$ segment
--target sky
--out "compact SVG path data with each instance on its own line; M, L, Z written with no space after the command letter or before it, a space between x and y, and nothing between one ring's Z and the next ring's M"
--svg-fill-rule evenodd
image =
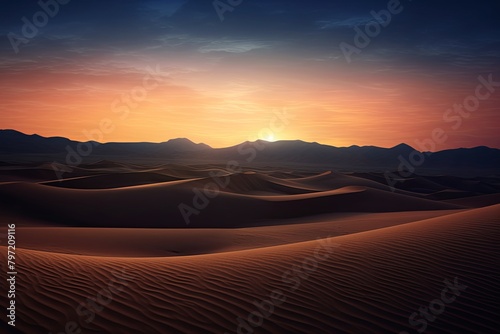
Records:
M391 147L403 142L415 147L426 141L432 150L481 146L500 147L500 2L489 0L443 2L420 0L293 1L289 0L57 0L19 0L0 2L0 129L14 129L25 133L106 142L162 142L174 138L184 137L216 147L235 145L247 140L301 140L337 146L368 145Z

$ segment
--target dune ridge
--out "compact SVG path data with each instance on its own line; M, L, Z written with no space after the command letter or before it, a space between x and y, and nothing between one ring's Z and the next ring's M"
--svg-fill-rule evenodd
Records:
M272 289L280 289L287 300L275 308L273 314L263 321L262 327L254 329L256 333L353 333L357 332L376 333L411 331L408 322L409 315L439 296L446 280L457 278L468 287L429 327L429 332L449 333L468 332L494 333L500 325L497 315L500 308L498 258L500 251L500 204L406 224L326 239L328 243L338 245L325 261L318 261L318 267L302 279L295 290L297 276L291 276L287 282L281 276L306 258L313 256L319 241L308 241L285 245L222 253L182 257L156 258L116 258L59 254L29 250L19 250L19 302L28 306L19 310L19 327L28 334L59 330L68 321L74 321L87 332L120 333L140 332L157 333L233 333L237 331L238 317L246 319L249 312L257 310L252 302L267 299ZM113 279L113 272L124 272L127 284L89 324L74 309L88 297L95 296Z
M305 179L304 184L297 180L277 180L273 177L254 173L252 174L235 174L221 179L220 187L210 178L187 179L143 185L104 189L78 189L57 187L36 183L17 182L0 184L0 209L14 215L26 217L33 220L45 221L64 226L103 227L186 227L186 220L179 208L182 203L197 212L190 217L190 227L236 227L253 226L263 220L294 218L336 212L385 212L431 210L449 210L465 208L461 205L430 200L416 196L368 187L363 181L349 185L353 178L330 174L325 174ZM315 183L318 179L323 183L325 177L331 179L330 185L326 182L324 188ZM208 184L219 189L215 194L207 190ZM196 203L203 203L202 208L198 207ZM28 206L30 211L23 210Z
M223 229L163 229L127 228L88 228L66 227L24 227L18 228L17 233L23 241L23 248L28 249L72 254L120 257L124 256L145 257L157 257L195 255L224 252L290 244L298 242L313 240L319 237L336 236L344 235L382 228L460 212L459 210L435 210L430 211L396 212L391 213L339 214L329 214L276 222L272 225L264 222L262 226L247 228Z
M244 167L238 172L216 164L186 166L173 164L144 165L102 161L77 166L60 181L56 179L50 164L18 166L6 164L0 165L0 218L17 226L17 328L24 333L61 333L67 325L86 333L190 333L385 333L416 333L422 323L409 322L410 315L433 302L449 282L459 282L464 290L436 319L426 320L427 333L494 333L498 327L500 273L498 269L500 224L499 183L497 177L458 178L446 176L413 176L399 183L397 189L389 189L383 173L342 173L311 168ZM278 289L284 300L265 310L255 305L271 305L268 301ZM197 208L187 224L179 208L181 204ZM0 295L1 306L7 302L7 295ZM5 261L6 249L2 245L0 251ZM262 312L262 319L254 318L257 311Z

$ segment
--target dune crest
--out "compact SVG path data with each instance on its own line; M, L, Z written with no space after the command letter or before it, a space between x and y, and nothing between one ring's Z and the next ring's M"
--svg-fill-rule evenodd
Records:
M326 260L317 262L317 269L301 276L290 274L291 267L314 255L319 241L308 241L287 245L224 253L186 257L154 258L114 258L68 255L26 250L20 250L19 275L20 289L19 301L27 305L33 303L46 305L44 312L22 308L19 315L19 327L28 334L61 330L61 324L71 320L87 331L113 332L146 331L150 333L205 333L236 332L238 325L237 318L246 319L249 313L256 310L254 301L266 300L273 289L280 289L286 299L263 323L258 332L318 333L397 332L409 329L408 316L440 295L444 280L457 277L469 287L458 300L429 327L432 332L471 332L493 333L500 323L494 315L500 308L499 299L491 298L491 291L499 290L500 274L496 267L500 246L497 241L500 236L500 205L488 207L403 225L326 239L327 243L338 245ZM127 276L126 286L89 324L74 309L89 296L95 296L113 280L112 272L122 272Z

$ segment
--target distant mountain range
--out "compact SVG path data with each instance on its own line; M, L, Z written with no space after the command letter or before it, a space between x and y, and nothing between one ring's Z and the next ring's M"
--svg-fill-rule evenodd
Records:
M79 142L61 137L46 138L38 135L27 135L14 130L0 130L0 162L46 162L55 161L59 163L74 166L84 162L94 162L100 160L107 160L150 163L226 163L230 161L243 165L250 165L254 164L265 165L323 166L324 168L357 171L382 171L387 170L398 171L423 172L436 174L445 173L475 175L500 174L500 150L486 147L452 149L431 153L421 153L405 143L391 148L384 148L369 146L336 147L296 140L269 142L259 140L255 142L245 142L235 146L216 149L204 144L196 144L185 138L172 139L161 143L115 143Z
M66 152L68 146L77 151L77 145L85 143L71 140L63 137L43 137L35 134L29 135L13 130L0 130L0 154L54 154ZM89 144L93 147L92 152L94 154L116 155L129 154L172 154L178 152L191 152L211 149L210 146L203 144L196 144L188 139L182 138L170 140L162 143L108 143L102 144L94 141L84 142Z

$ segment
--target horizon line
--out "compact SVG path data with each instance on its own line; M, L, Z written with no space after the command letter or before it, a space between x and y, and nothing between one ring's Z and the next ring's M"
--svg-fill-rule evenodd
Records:
M301 139L282 139L270 141L264 139L248 140L227 146L219 147L214 147L204 142L195 142L187 137L170 138L164 141L159 142L151 141L100 141L92 140L82 141L63 136L46 136L35 133L30 134L11 128L2 128L0 131L12 131L27 136L36 136L47 139L56 138L61 138L80 143L93 142L101 144L159 144L166 143L173 140L186 140L196 145L205 145L212 149L223 149L238 146L247 143L264 142L268 143L291 142L299 142L337 148L346 148L357 147L361 148L365 147L369 147L387 149L392 149L404 145L409 147L412 149L422 153L429 152L439 152L448 150L465 149L471 149L483 147L500 150L500 147L493 147L486 145L479 145L467 147L462 147L446 148L441 150L429 151L420 151L408 143L402 142L390 147L385 147L373 145L364 145L354 144L347 146L338 146L322 143L315 141L308 141Z

